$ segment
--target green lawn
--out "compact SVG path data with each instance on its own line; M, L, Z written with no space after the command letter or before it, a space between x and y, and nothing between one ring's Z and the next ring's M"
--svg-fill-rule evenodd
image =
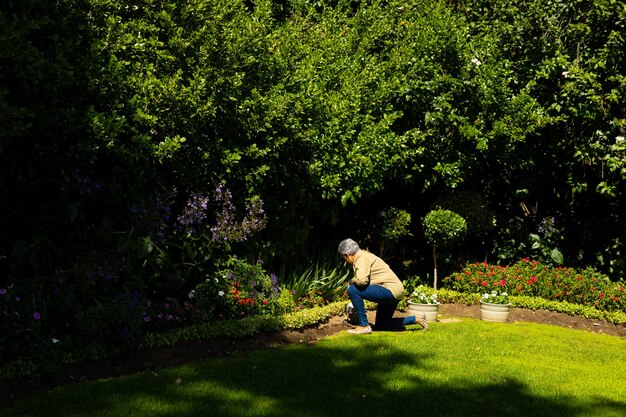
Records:
M433 323L428 332L414 331L353 336L345 332L313 345L296 345L241 354L189 364L185 366L57 389L47 394L15 403L12 407L0 409L1 416L117 416L175 416L179 417L260 416L346 417L351 416L515 416L575 417L579 416L622 417L626 415L626 339L551 326L529 323L489 323L464 318L461 322Z

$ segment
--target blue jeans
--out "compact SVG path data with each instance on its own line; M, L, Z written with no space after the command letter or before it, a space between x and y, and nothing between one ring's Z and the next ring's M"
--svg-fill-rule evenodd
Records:
M417 324L415 316L409 316L402 318L392 318L393 315L399 302L393 295L391 291L379 285L370 285L363 287L352 284L348 288L348 294L357 315L360 326L368 326L368 321L364 301L365 300L371 301L377 303L376 319L375 324L376 330L402 330L405 325Z

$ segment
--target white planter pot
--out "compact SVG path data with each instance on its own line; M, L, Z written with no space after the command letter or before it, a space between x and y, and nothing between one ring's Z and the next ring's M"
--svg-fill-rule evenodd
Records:
M424 313L426 317L426 322L433 322L437 321L438 312L439 304L421 304L407 301L409 311L417 314Z
M481 320L493 322L507 322L508 320L511 304L496 304L488 303L481 301L480 304L480 316Z

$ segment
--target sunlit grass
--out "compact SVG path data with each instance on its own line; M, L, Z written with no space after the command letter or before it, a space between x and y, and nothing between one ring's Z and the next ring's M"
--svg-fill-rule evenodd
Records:
M465 318L461 322L433 323L428 332L414 331L353 336L345 332L312 345L297 345L253 352L125 377L57 389L48 394L22 401L0 411L5 416L250 416L381 416L404 415L453 416L590 416L626 416L626 385L622 382L626 371L626 340L618 337L531 323L488 323Z

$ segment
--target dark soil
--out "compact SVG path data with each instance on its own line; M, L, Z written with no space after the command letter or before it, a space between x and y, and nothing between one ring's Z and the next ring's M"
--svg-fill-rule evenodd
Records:
M342 331L351 327L345 321L345 317L337 316L318 326L297 331L284 331L258 334L253 337L238 339L217 339L201 342L184 342L171 347L162 347L144 350L121 357L110 358L92 362L66 366L55 374L41 377L27 378L0 384L0 405L8 403L16 399L23 398L50 390L54 387L104 378L120 376L158 368L173 366L196 360L229 355L235 353L296 343L313 343L325 337ZM509 318L510 322L534 322L547 324L622 337L626 337L626 326L620 326L597 320L543 310L536 311L516 308L512 308ZM479 306L470 306L458 304L441 304L439 312L439 321L452 320L457 317L479 317ZM406 315L404 312L397 312L398 316Z

